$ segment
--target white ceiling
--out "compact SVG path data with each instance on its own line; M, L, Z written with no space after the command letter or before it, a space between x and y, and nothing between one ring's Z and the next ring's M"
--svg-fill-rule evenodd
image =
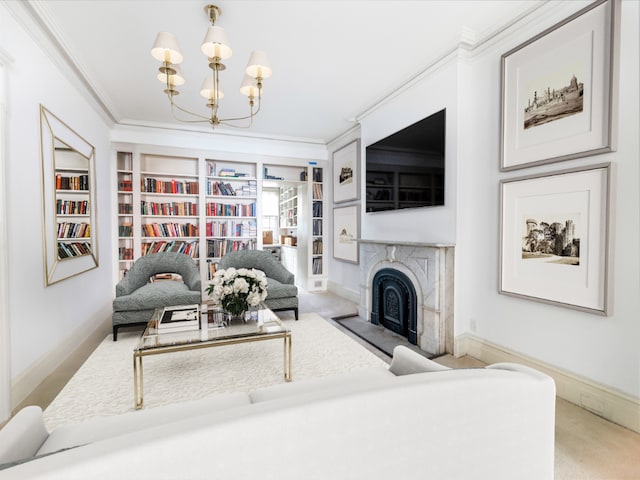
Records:
M460 1L456 0L388 1L221 0L216 2L223 12L217 23L225 29L234 53L220 79L225 96L221 103L221 116L241 116L247 112L246 98L240 94L239 87L250 52L255 49L267 51L274 73L265 83L262 111L247 134L302 138L326 143L352 127L355 118L418 74L440 57L455 48L463 35L483 39L516 17L540 4L541 0ZM185 60L181 66L187 80L178 99L187 108L205 113L205 100L197 93L209 67L199 48L209 23L204 11L207 0L43 0L29 2L61 44L117 122L129 124L174 124L161 83L156 78L158 63L149 53L158 31L168 31L176 35Z

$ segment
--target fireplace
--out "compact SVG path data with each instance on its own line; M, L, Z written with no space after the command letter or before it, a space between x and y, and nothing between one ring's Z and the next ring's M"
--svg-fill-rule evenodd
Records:
M454 245L412 243L408 242L366 240L359 239L360 277L360 289L359 316L369 320L375 324L380 324L406 337L424 351L434 355L453 353L453 297Z
M407 338L410 343L417 344L417 307L415 290L410 279L400 271L389 268L383 268L376 273L373 280L372 289L371 323L381 325L402 336Z

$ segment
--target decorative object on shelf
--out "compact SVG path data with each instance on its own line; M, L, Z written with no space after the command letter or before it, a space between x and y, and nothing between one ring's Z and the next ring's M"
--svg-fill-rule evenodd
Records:
M244 313L248 311L250 307L256 307L262 303L267 296L267 282L265 273L262 270L230 267L216 271L212 279L206 290L215 305L221 305L225 312L228 312L231 316L244 319Z
M501 181L501 255L499 292L506 294L608 316L611 305L609 283L610 254L609 237L609 219L610 173L611 165L607 163L581 168L541 174Z
M359 177L360 155L360 140L357 139L333 152L333 193L334 203L339 203L359 199Z
M333 248L334 250L333 255L335 259L357 264L359 263L358 247L359 229L359 207L356 205L346 207L334 208L333 213L333 229L334 235Z
M41 136L43 235L45 258L45 285L49 286L60 281L98 267L97 222L96 217L95 148L61 120L40 104L40 124Z
M272 72L266 54L262 51L253 51L245 71L244 79L240 88L240 92L249 98L249 115L232 118L218 118L218 112L220 101L224 95L220 87L219 78L219 73L227 68L221 61L231 57L232 53L224 29L214 24L221 14L220 8L214 5L205 5L205 11L211 24L201 46L202 53L208 58L210 73L205 79L199 94L208 100L206 105L209 110L208 116L192 112L177 105L174 98L180 93L175 87L185 84L185 80L178 66L182 62L183 57L179 49L176 37L172 33L164 32L158 33L156 40L151 51L151 55L162 63L157 78L166 85L165 92L170 102L172 114L176 120L190 123L197 122L207 122L214 128L221 123L233 127L247 128L251 126L255 115L260 111L263 86L263 80L271 76ZM196 118L183 120L177 117L175 109ZM242 126L235 122L249 120L248 124Z
M503 55L502 63L501 171L510 170L607 152L615 149L618 70L619 0L600 0L588 6Z

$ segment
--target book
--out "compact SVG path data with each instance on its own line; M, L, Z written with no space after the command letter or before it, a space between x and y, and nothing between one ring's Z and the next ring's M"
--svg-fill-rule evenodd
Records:
M158 331L198 330L200 321L198 317L199 307L195 305L186 305L166 307L164 308L157 327Z

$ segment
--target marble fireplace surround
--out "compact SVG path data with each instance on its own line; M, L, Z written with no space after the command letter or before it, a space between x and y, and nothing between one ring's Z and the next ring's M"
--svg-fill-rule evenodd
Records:
M417 323L418 345L422 350L434 355L453 353L453 322L454 246L447 244L427 244L423 243L358 239L360 264L359 270L360 278L360 300L358 310L359 316L370 321L372 306L372 286L375 273L384 268L395 269L405 274L411 281L416 291L417 301Z

